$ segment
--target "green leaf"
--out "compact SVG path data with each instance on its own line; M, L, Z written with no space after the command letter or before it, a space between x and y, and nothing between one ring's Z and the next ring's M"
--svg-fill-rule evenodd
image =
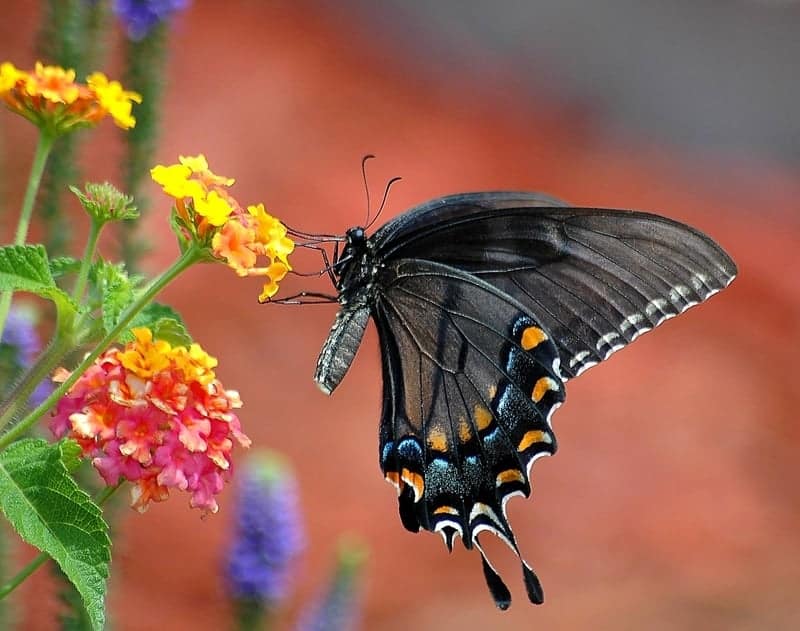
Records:
M81 261L71 257L64 256L51 259L49 265L51 273L54 278L59 278L69 274L76 274L80 271Z
M127 274L122 264L115 264L100 260L95 263L90 271L90 281L92 285L92 294L100 303L104 327L107 332L113 329L119 321L121 315L134 299L134 286Z
M10 291L19 290L40 293L56 286L50 271L46 251L42 245L16 245L0 247L0 290Z
M168 342L174 346L189 346L193 341L179 313L167 305L156 303L152 303L135 316L129 327L134 328L143 326L149 328L153 331L154 339L160 339ZM130 332L126 332L120 339L124 342L132 341L133 337Z
M0 508L22 539L50 555L58 564L81 595L94 629L101 630L104 624L104 600L110 560L110 542L108 530L100 509L69 475L65 461L71 466L74 461L74 447L68 443L52 443L39 439L23 439L12 444L0 454Z
M154 339L164 340L173 346L188 346L192 344L193 340L182 322L171 318L160 318L155 324L153 330Z
M66 327L70 327L78 309L68 294L57 287L51 273L47 255L43 246L39 245L0 246L0 291L22 291L34 293L55 302L60 322Z
M61 442L61 460L68 472L72 473L80 466L82 462L81 458L82 454L82 450L80 446L75 440L66 439Z

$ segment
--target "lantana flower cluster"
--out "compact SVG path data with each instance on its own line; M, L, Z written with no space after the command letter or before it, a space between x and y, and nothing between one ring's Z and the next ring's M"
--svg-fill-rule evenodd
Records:
M89 75L85 84L76 82L76 71L56 66L50 66L37 62L33 71L29 72L18 69L11 62L0 63L0 100L12 111L19 114L54 135L60 135L77 127L93 125L109 115L120 128L129 129L135 126L135 119L132 115L132 103L141 103L141 96L136 92L124 90L119 82L110 80L102 73L96 72Z
M217 361L196 344L174 347L164 340L154 340L150 328L133 329L134 340L121 349L110 349L98 358L59 402L50 426L56 437L67 436L76 440L109 486L125 480L132 482L131 506L142 513L151 502L165 500L172 488L191 493L190 505L208 513L218 512L216 497L232 470L231 452L235 443L247 448L251 441L242 431L235 409L242 407L238 392L224 389L213 372ZM56 380L63 380L68 375L60 374Z
M251 205L244 208L227 191L235 180L214 174L209 168L206 158L201 154L197 156L180 156L178 164L156 166L151 171L152 179L163 187L164 192L176 200L175 207L181 227L188 232L186 238L196 238L208 242L214 255L225 262L239 276L260 276L266 278L259 300L265 301L277 293L279 283L291 269L287 256L294 250L295 244L287 235L287 228L277 219L266 212L263 204ZM259 256L267 259L266 264L258 266Z

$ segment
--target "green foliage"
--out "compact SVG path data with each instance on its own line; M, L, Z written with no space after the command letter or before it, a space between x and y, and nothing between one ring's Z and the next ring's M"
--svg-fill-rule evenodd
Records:
M25 245L21 246L8 246L0 247L0 291L22 291L34 293L54 302L62 326L70 328L78 311L78 307L66 293L57 287L51 273L46 251L42 245Z
M81 265L81 261L72 257L62 256L54 258L49 261L50 271L54 279L58 279L69 274L76 274L79 272Z
M86 183L84 192L73 186L68 187L78 198L81 204L87 212L94 220L104 223L110 221L120 221L136 219L139 215L137 208L133 203L133 197L125 195L108 182L102 183Z
M100 508L78 486L69 474L68 468L75 465L75 447L66 442L52 444L40 439L23 439L11 445L0 454L0 509L23 540L45 552L53 558L81 595L84 606L94 629L102 629L104 624L104 604L110 560L110 541Z
M66 576L58 567L54 567L54 573L59 582L58 599L64 606L64 611L57 614L60 631L92 631L92 624L88 614L84 607L79 593Z
M93 302L97 302L101 306L103 323L105 331L109 332L116 326L125 310L133 301L135 297L135 287L132 280L128 276L123 264L112 263L101 260L93 264L90 274L90 280L93 298Z
M189 346L193 341L180 315L169 306L157 303L151 303L136 316L131 324L131 328L142 326L149 327L153 332L154 339L160 339L168 342L174 346ZM126 333L121 341L129 341L134 338L130 333Z

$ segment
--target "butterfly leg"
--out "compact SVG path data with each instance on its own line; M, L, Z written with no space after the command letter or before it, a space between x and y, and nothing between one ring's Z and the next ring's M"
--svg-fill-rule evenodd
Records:
M338 300L337 296L330 295L322 293L303 291L288 297L279 299L268 299L267 302L278 304L289 304L293 305L306 304L328 304L337 302ZM311 300L302 300L305 298L311 298Z
M336 242L334 252L334 264L331 265L327 252L323 247L317 245L305 244L301 244L301 247L317 251L319 252L323 260L324 268L318 272L303 273L301 272L291 272L295 275L305 277L318 277L327 273L333 285L335 286L337 282L334 272L334 268L338 255L338 242Z

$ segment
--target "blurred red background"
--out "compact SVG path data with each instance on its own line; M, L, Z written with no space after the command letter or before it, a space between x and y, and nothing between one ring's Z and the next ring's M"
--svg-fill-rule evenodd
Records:
M331 566L338 536L348 532L367 542L371 552L361 585L362 626L366 629L800 629L800 496L797 352L800 347L799 184L797 162L744 147L691 147L614 123L587 99L561 98L552 72L529 70L523 79L488 56L481 67L449 66L436 59L430 73L410 31L403 47L353 7L326 10L314 3L241 3L198 2L174 23L158 163L174 163L177 154L206 153L214 171L236 177L235 195L309 231L339 233L363 220L366 208L358 162L365 152L379 155L368 167L374 195L391 175L405 178L392 191L384 218L434 196L466 190L519 189L544 191L579 205L647 209L690 223L717 239L737 261L741 275L730 288L569 385L569 403L554 417L561 451L535 466L533 498L509 504L521 547L544 583L547 603L540 608L527 605L514 558L491 545L516 599L509 612L497 612L485 590L478 555L459 549L448 556L438 536L409 534L399 523L394 492L382 479L376 459L381 388L377 338L370 329L348 378L330 399L311 383L316 355L335 313L333 307L258 306L259 282L238 279L222 266L194 267L160 297L182 313L194 337L220 360L219 376L245 400L242 420L255 445L284 452L297 472L309 540L281 628L319 591ZM201 521L180 495L142 515L123 513L114 547L109 608L116 630L226 628L230 616L219 576L230 519L231 492L224 493L219 515ZM6 208L18 208L35 138L27 123L2 113ZM32 63L37 14L27 3L11 3L0 26L0 57L25 68ZM116 179L122 147L110 123L83 139L82 165L87 179ZM48 629L56 607L45 571L19 591L23 628ZM145 267L155 274L177 255L167 222L168 202L154 187L146 231L158 244ZM282 286L286 294L310 285L295 277ZM118 77L118 62L106 70Z

